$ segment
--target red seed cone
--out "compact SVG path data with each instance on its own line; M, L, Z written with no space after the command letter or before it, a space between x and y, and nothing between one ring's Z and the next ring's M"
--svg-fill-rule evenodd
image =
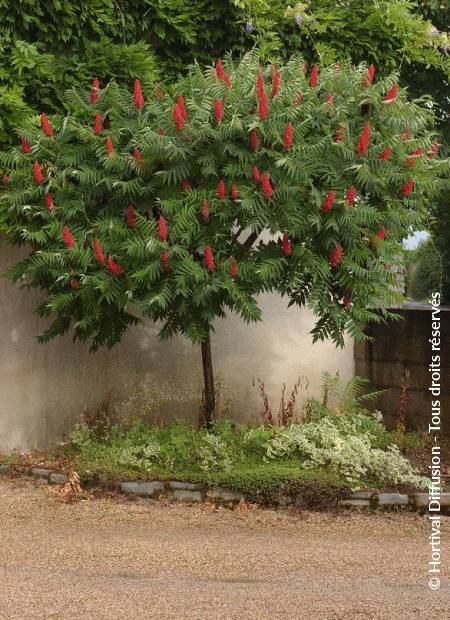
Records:
M370 137L370 123L366 122L362 131L358 139L357 146L357 151L360 156L366 156L368 152L368 149Z
M80 281L76 278L72 278L70 281L70 285L72 289L78 289L80 286Z
M309 81L309 85L313 88L317 87L318 81L318 76L319 72L318 67L314 65L311 70L310 78Z
M105 141L105 151L107 156L112 156L114 153L114 147L111 139L108 135Z
M182 95L179 95L178 98L177 103L181 114L184 121L187 121L188 117L187 111L185 105L184 100Z
M264 81L263 74L259 73L257 77L256 84L256 94L258 98L260 98L265 94L264 91Z
M237 201L239 197L239 192L237 187L234 183L231 188L231 197L233 201Z
M209 245L205 247L204 253L205 263L208 270L213 271L214 271L216 267L215 264L212 250L210 246Z
M142 161L142 154L140 150L141 149L135 148L133 151L133 155L134 159L138 162Z
M292 123L289 122L286 126L284 133L283 140L284 145L286 149L290 149L293 143L294 135L294 131Z
M386 161L390 159L392 150L389 144L382 152L380 155L380 160L382 161Z
M41 126L43 131L45 135L49 137L53 137L53 130L47 117L44 112L41 115Z
M34 179L36 184L39 184L43 182L44 178L42 174L41 169L39 164L36 160L33 164L33 173Z
M403 184L400 191L401 195L404 196L408 195L413 191L414 187L414 183L413 179L410 179L408 182Z
M137 224L136 215L136 213L133 205L130 203L127 208L126 213L127 225L131 228L135 228Z
M203 220L207 223L208 223L210 219L209 212L209 204L207 200L204 200L202 204L201 211L201 216Z
M51 193L46 193L45 200L46 204L46 208L50 211L52 211L54 207L54 202Z
M30 145L28 141L25 137L23 137L20 139L21 145L21 149L23 154L30 154L32 150Z
M267 96L263 93L260 98L258 109L259 115L261 119L263 121L267 119L268 115L268 101Z
M169 256L169 254L168 250L164 250L161 254L161 262L163 271L167 273L170 269Z
M63 235L63 239L65 244L68 249L72 249L75 245L75 241L73 236L67 226L64 226L62 231Z
M158 236L161 241L166 241L167 237L167 225L166 221L162 215L161 215L158 222Z
M391 102L395 100L398 94L398 87L395 83L386 95L385 94L384 100L387 102Z
M255 164L252 169L252 174L253 178L256 183L260 183L261 181L261 175L259 170L257 166Z
M356 195L356 191L355 187L351 185L347 188L346 193L346 200L348 204L351 208L354 204L355 199Z
M238 273L238 265L236 260L233 256L230 260L230 276L234 279L237 277Z
M100 114L96 114L94 122L94 133L97 135L101 135L103 127L103 122L102 115Z
M105 264L105 256L102 249L101 245L98 239L96 239L94 245L94 250L95 260L96 260L98 264L103 265Z
M176 130L179 131L183 130L183 129L185 125L185 119L184 119L179 107L177 103L173 109L173 118Z
M265 196L270 199L273 195L273 190L268 173L264 173L261 178L262 189Z
M216 74L218 79L222 81L223 81L225 75L223 65L220 59L219 58L216 62L216 67L215 65L216 70Z
M224 82L228 88L229 89L233 88L232 87L232 83L231 79L229 75L225 73L223 79Z
M289 237L287 233L283 233L282 244L282 248L284 255L288 257L292 254L292 246L289 240Z
M224 180L220 180L217 186L217 197L220 199L224 199L226 195L226 190Z
M223 105L221 100L216 100L215 102L214 111L215 119L218 124L222 122L224 114Z
M321 211L326 212L330 212L332 209L335 199L335 193L336 192L330 191L325 198L322 203L321 207Z
M9 183L10 177L7 175L3 175L2 179L2 183L5 185L7 185Z
M374 77L375 69L373 64L370 64L367 70L365 78L367 84L372 84Z
M338 244L332 253L329 258L329 262L331 266L332 267L336 267L341 261L344 251L342 245Z
M251 148L255 151L257 151L259 147L259 139L257 131L255 127L251 132L250 139Z
M118 263L115 262L111 256L108 256L107 263L108 271L114 276L119 276L123 274L123 270Z
M94 78L91 89L89 99L90 103L94 105L95 104L97 103L99 96L99 92L100 84L98 79Z
M381 228L381 229L377 231L376 236L377 237L382 240L384 240L386 236L386 230L385 228Z
M271 95L272 99L278 95L281 81L281 74L278 72L276 72L273 78L272 90Z
M183 179L181 183L181 187L183 191L187 192L191 192L192 190L192 188L189 180L187 179Z
M140 81L137 78L134 83L133 94L134 103L135 107L137 110L141 110L143 108L144 104L144 98L142 93L142 89Z

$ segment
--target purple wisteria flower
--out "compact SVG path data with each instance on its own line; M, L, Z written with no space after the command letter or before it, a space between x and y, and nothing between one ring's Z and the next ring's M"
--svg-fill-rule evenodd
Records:
M253 30L253 22L251 19L247 21L245 27L246 32L250 34Z
M295 14L295 21L298 27L301 27L302 23L303 23L303 19L301 15L297 14L296 16Z

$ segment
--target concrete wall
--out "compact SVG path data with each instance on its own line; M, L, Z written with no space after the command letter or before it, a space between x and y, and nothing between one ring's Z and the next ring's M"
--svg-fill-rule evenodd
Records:
M373 342L359 343L355 344L355 373L370 380L369 390L387 389L386 393L374 403L373 407L382 410L387 426L394 429L398 422L398 417L402 378L405 370L409 371L409 387L407 391L407 406L406 425L408 429L427 429L430 421L432 396L429 391L431 381L429 367L431 360L431 311L429 306L413 303L408 307L396 312L402 316L402 320L385 325L373 325L367 329L367 333L374 338ZM441 308L441 401L442 435L450 436L450 343L450 308Z
M86 406L94 407L110 389L115 403L121 403L134 393L138 384L145 384L153 401L152 412L146 408L147 417L159 421L176 417L193 420L197 419L202 378L199 351L182 338L161 344L157 338L157 326L145 324L130 331L122 343L110 351L103 350L91 355L86 346L72 343L70 336L58 339L47 345L38 345L36 338L44 323L32 313L39 300L38 293L17 289L5 278L0 283L0 450L26 449L51 445L60 439L79 417ZM304 396L320 393L320 377L323 372L340 370L343 379L348 379L354 372L353 348L350 343L344 350L336 349L332 342L312 345L309 331L314 323L310 312L286 307L284 302L267 294L260 299L265 322L248 327L235 317L217 323L212 345L216 372L222 383L222 394L230 398L229 415L240 422L256 419L261 406L256 381L257 376L264 380L274 411L278 409L282 383L286 381L288 389L301 374L309 379L310 385ZM10 264L20 258L20 253L0 240L0 273L4 272ZM141 409L139 398L127 404L127 410Z

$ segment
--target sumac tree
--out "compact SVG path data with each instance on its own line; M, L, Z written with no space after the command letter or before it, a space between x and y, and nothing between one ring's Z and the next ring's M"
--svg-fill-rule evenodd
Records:
M56 123L42 114L40 132L22 132L18 146L0 156L5 175L0 205L0 226L12 243L29 247L29 255L13 267L9 275L24 286L41 288L46 295L37 312L54 320L41 336L42 342L71 329L75 339L90 340L93 349L118 342L127 327L146 317L162 323L161 336L166 338L180 332L202 348L205 383L205 413L208 424L214 417L214 394L210 339L214 320L233 310L247 322L261 320L256 295L267 290L285 296L290 304L308 305L318 317L312 336L342 344L344 332L361 338L363 324L390 316L386 308L398 299L396 272L392 268L402 254L401 239L423 223L429 202L449 164L437 157L438 146L432 131L433 116L425 101L409 101L395 74L377 82L373 67L340 65L306 68L301 59L293 59L284 66L262 66L255 52L236 64L230 59L203 71L195 65L170 96L159 88L144 94L137 80L132 93L113 83L102 86L95 79L91 91L67 93L70 115Z

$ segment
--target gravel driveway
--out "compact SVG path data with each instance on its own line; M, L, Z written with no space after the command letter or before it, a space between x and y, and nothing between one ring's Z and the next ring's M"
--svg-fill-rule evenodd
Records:
M402 515L320 514L257 509L249 514L208 506L191 506L114 498L92 498L70 505L57 501L49 488L28 481L1 479L0 484L0 618L7 620L54 619L78 620L193 619L259 619L400 619L415 618L450 619L450 546L445 536L450 520L445 520L443 541L444 583L438 592L427 589L428 525L424 518L413 514Z

